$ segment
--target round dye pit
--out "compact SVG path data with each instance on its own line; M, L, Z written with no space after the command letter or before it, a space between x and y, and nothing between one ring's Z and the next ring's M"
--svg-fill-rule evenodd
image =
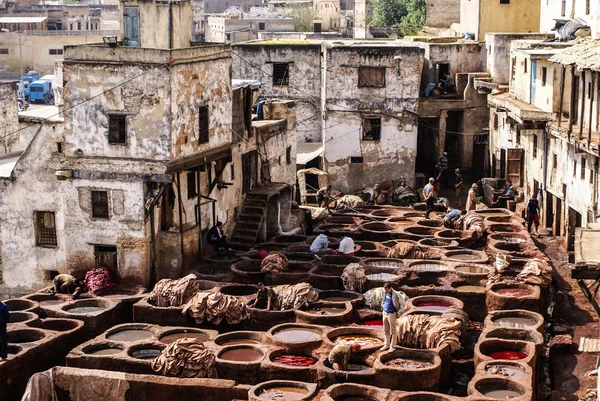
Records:
M277 387L271 388L265 390L257 396L260 400L271 401L296 401L301 400L308 396L308 391L299 388L291 387Z
M233 339L221 343L222 346L241 345L257 345L262 343L257 340L247 339Z
M220 359L229 361L240 362L255 362L261 360L263 356L262 352L252 347L242 347L238 347L224 350L219 356Z
M254 285L230 285L224 286L220 289L221 294L236 296L250 296L256 294L258 290L258 287Z
M12 312L10 315L10 323L14 323L25 322L37 319L38 315L35 314L30 312Z
M459 292L474 292L481 293L486 291L485 287L478 286L472 285L461 285L463 286L458 286L454 288Z
M26 329L22 330L9 331L7 334L8 343L18 344L35 342L42 339L46 336L44 332L36 330L30 329Z
M452 304L448 302L440 301L423 301L425 302L420 302L416 304L413 305L416 307L421 308L427 310L445 312L450 306L451 308Z
M351 394L349 395L342 395L335 398L335 401L377 401L376 399L368 396L362 395L357 395Z
M307 313L318 315L333 315L342 313L346 310L343 308L319 306L321 307L310 308L312 309L307 310Z
M132 352L131 351L131 356L134 358L144 360L152 360L156 358L161 355L161 349L148 348L146 349L139 349Z
M519 360L524 359L528 357L528 354L524 352L518 351L497 351L496 352L492 352L489 356L494 359L497 360Z
M53 331L64 332L72 330L80 326L79 320L69 319L59 319L52 318L46 319L36 320L28 323L29 326L45 330L49 330Z
M122 352L123 350L116 348L109 347L107 348L102 348L94 350L88 351L87 350L86 354L91 355L101 356L108 355L114 355Z
M515 390L507 389L490 389L482 393L484 396L495 399L505 399L510 398L519 397L523 394Z
M389 281L398 279L399 277L398 275L389 273L377 273L373 274L370 274L366 276L368 280L375 281Z
M328 296L326 297L318 299L321 301L330 302L347 302L352 300L352 298L344 296Z
M91 307L78 307L72 308L67 310L67 312L75 314L86 314L98 312L103 310L103 308L89 306Z
M491 271L491 269L485 266L469 265L461 265L463 266L459 266L455 267L455 271L459 273L478 274L489 274Z
M414 271L425 272L433 272L446 271L448 270L448 266L444 264L440 263L428 262L414 262L409 265L409 269Z
M367 365L363 364L351 363L349 365L348 363L347 371L354 372L360 372L369 370L371 367Z
M281 341L295 343L320 340L322 336L320 332L316 330L312 330L307 328L288 328L275 332L273 335L275 338Z
M403 267L404 263L400 260L396 259L371 259L364 262L365 267L370 267L379 269L390 270L395 270Z
M27 299L9 299L4 301L8 308L10 312L17 311L28 311L36 308L39 305L35 301Z
M303 367L307 367L312 365L318 362L316 358L298 355L281 355L272 359L273 362L277 364L289 366Z
M526 375L526 373L524 369L515 365L504 364L498 363L493 363L486 366L485 372L490 375L495 375L505 377L514 378L518 378L522 377Z
M377 319L373 319L375 320L367 320L362 322L361 325L365 326L374 327L376 328L383 327L383 320Z
M359 343L362 348L369 347L377 346L383 343L380 339L374 337L354 335L343 335L335 338L333 341L336 344L343 342L348 343Z
M385 363L386 366L390 366L398 368L409 369L424 369L433 366L433 363L425 361L421 361L412 359L399 358L395 358Z
M175 333L167 334L161 337L159 341L165 344L170 344L180 339L184 338L188 338L193 339L199 342L204 342L209 340L209 338L206 334L198 332L177 332Z
M479 260L480 256L476 254L475 254L467 252L462 253L461 252L457 253L453 253L447 257L452 260L467 261L472 261Z
M516 297L518 298L523 297L530 296L534 293L533 292L529 290L520 288L504 288L493 291L498 294L509 297Z
M514 317L507 316L505 317L501 317L497 319L493 320L494 323L502 327L513 328L525 328L534 327L537 323L536 319L531 318L527 317L514 316Z
M127 329L118 331L108 335L106 338L112 341L127 342L131 342L138 341L150 338L155 335L151 331L139 329Z

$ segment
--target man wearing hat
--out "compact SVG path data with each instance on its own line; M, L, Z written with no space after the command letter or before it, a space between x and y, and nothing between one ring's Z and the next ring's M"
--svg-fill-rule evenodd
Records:
M426 211L425 218L428 219L431 212L433 211L435 198L435 190L434 186L435 180L434 178L429 178L429 184L425 185L422 192L423 198L425 200L427 208Z
M466 203L466 208L465 208L467 211L476 210L477 204L481 203L477 200L477 191L478 187L476 183L473 183L468 193Z
M460 172L459 168L455 169L455 193L458 203L458 208L462 207L462 192L464 181L463 177Z

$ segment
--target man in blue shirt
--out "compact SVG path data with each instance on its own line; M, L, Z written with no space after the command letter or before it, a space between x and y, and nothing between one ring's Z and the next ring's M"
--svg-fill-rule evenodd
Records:
M391 284L389 282L384 284L384 296L382 305L383 313L383 320L385 337L385 341L381 350L385 351L389 349L391 351L395 350L397 341L397 335L396 318L406 307L406 300L403 293L394 291Z
M330 253L328 237L330 233L327 229L323 233L317 236L310 246L310 252L317 254L323 254Z
M454 228L454 222L462 216L467 214L467 210L453 209L449 209L450 211L445 215L444 220L444 226L447 228Z
M0 301L0 359L5 360L8 356L8 351L7 330L7 325L10 321L10 314L7 305L3 302Z
M430 177L428 184L424 186L422 193L427 206L425 217L427 219L429 219L429 214L433 211L435 198L435 190L434 185L435 179Z

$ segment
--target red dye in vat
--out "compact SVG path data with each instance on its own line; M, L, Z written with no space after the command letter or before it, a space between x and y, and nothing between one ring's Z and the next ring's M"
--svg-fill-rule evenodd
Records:
M383 326L383 320L368 320L363 322L360 324L367 326Z
M499 360L518 360L526 358L528 355L527 353L518 351L498 351L490 354L489 356L494 359Z
M316 358L302 356L296 355L283 355L273 359L273 362L276 363L285 365L294 366L305 367L310 366L317 362Z
M436 310L443 311L448 308L452 306L452 304L447 302L439 301L427 301L423 302L420 302L414 305L417 307L423 308L431 310Z
M532 292L526 289L516 288L504 288L496 291L499 294L506 296L519 297L523 297L532 295Z

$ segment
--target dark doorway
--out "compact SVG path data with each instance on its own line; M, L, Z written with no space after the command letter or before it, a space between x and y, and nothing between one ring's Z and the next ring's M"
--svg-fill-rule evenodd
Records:
M166 231L173 227L173 211L175 203L175 193L172 184L169 184L169 186L162 197L161 204L161 214L160 212L161 220L161 230Z
M435 64L435 83L439 83L440 79L446 74L450 74L450 64L446 63Z
M554 196L546 191L545 194L545 226L548 231L554 236L553 230L554 216Z
M117 281L119 281L118 262L117 247L112 245L95 245L94 248L95 264L96 268L102 267L107 268L111 271L113 278Z
M438 146L439 119L435 118L436 119L419 119L418 132L417 154L416 159L415 172L422 173L427 176L434 174L435 166L437 162Z
M506 177L506 161L507 157L506 153L506 149L501 149L500 156L499 170L498 171L497 177L503 179Z
M252 151L242 155L243 184L243 193L247 193L257 186L258 180L258 151Z
M322 32L322 24L320 23L314 23L314 33L318 33Z
M448 153L448 171L452 171L456 168L462 168L462 144L463 140L462 135L464 123L463 122L464 113L461 111L450 111L447 116L446 123L446 134L444 151Z
M319 179L318 181L319 176L315 174L306 174L306 188L308 192L316 192L319 188ZM320 156L306 163L306 169L313 168L322 169L322 159Z
M567 242L569 252L574 251L575 234L575 230L577 227L581 227L582 217L580 213L569 207L568 224L568 244Z
M488 153L488 134L479 134L474 136L473 149L472 171L475 173L478 178L486 176L486 160Z

